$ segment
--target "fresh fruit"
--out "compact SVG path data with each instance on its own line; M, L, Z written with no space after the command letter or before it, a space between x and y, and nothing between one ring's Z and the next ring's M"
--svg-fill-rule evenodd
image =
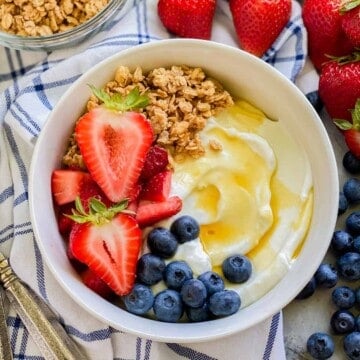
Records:
M200 231L200 227L198 222L192 217L187 215L183 215L175 220L171 225L170 230L175 236L177 239L179 243L183 243L196 239L199 235Z
M118 202L131 196L140 176L146 155L154 139L151 124L142 114L135 112L120 112L129 107L133 109L134 104L144 107L145 101L138 92L130 93L128 97L124 99L118 94L110 96L104 91L97 90L95 94L104 102L103 106L97 107L88 112L78 120L75 130L76 139L87 168L93 178L111 201Z
M140 203L137 209L136 218L141 228L152 225L162 220L170 217L176 214L181 210L182 206L182 200L177 196L173 196L162 202L150 202L145 201Z
M110 299L114 293L113 292L111 288L99 277L89 268L86 269L86 270L81 273L81 277L82 281L84 284L95 292L102 297L106 299Z
M358 360L360 355L360 332L355 331L349 334L348 334L344 337L343 346L345 354L347 355L350 360Z
M211 37L212 23L216 7L216 0L158 0L158 14L161 21L165 27L171 32L181 37L192 38L196 38L208 40Z
M315 359L329 359L333 355L335 348L334 342L332 338L329 334L320 332L316 332L309 337L307 341L307 350L310 355Z
M209 307L208 302L204 302L203 306L197 308L187 307L185 309L189 321L194 322L200 322L209 320L211 318L211 314L209 310Z
M85 212L80 200L76 199L76 209L71 217L77 224L74 225L69 236L69 246L71 253L76 259L85 264L113 290L117 295L125 295L131 291L135 281L136 265L140 250L142 234L134 217L124 213L127 203L126 201L108 208L98 200L94 198L90 202L90 207L89 212Z
M152 253L157 255L163 258L168 258L173 256L177 250L178 244L177 240L173 234L166 228L160 227L156 227L150 231L147 237L147 243L149 248Z
M329 61L328 55L333 56L341 56L349 54L353 50L353 46L344 33L341 27L341 20L342 16L340 10L342 4L342 0L304 0L302 8L302 16L308 35L308 40L309 56L317 70L321 70L323 64Z
M218 291L220 291L224 290L225 285L223 280L219 274L213 271L208 271L203 273L198 276L198 279L203 282L207 290L207 292L208 296L209 296Z
M168 288L180 291L181 288L185 281L193 278L193 274L192 270L188 264L184 261L173 261L166 265L164 273L164 280Z
M241 300L237 292L233 290L223 290L216 292L210 296L209 301L209 309L212 314L216 316L228 316L233 314L237 312L241 305Z
M297 300L303 300L308 298L314 294L316 289L316 281L314 275L305 286L296 297Z
M330 245L332 250L334 251L336 255L340 255L347 252L351 251L353 247L353 237L347 231L343 230L336 230L333 234Z
M61 205L74 201L79 194L80 194L80 190L85 179L89 179L91 176L87 173L82 171L62 169L58 169L53 171L51 179L51 190L56 204Z
M340 128L343 132L344 138L348 148L355 157L360 157L360 98L358 98L354 108L351 112L351 116L352 118L350 122L346 119L335 119L334 122L336 126Z
M144 284L149 285L154 285L163 279L163 275L166 265L163 259L156 255L150 253L146 253L140 257L137 263L136 276L138 281Z
M350 1L346 1L340 9L342 16L341 21L341 25L344 32L352 44L354 48L360 48L360 0L350 0Z
M242 49L255 55L261 57L265 52L274 42L289 20L291 12L291 0L277 0L273 1L265 0L230 0L230 7L236 32L240 46Z
M347 334L351 332L355 329L355 317L350 311L342 309L340 310L335 311L331 317L330 322L331 327L335 334Z
M154 302L154 295L150 287L142 284L135 284L133 288L130 293L123 297L123 299L126 309L131 313L139 315L143 315L147 313L152 307Z
M166 169L169 163L168 154L167 150L157 145L153 145L149 150L146 155L145 161L143 167L140 177L141 180L144 181L148 180Z
M344 155L343 157L342 164L345 169L345 170L354 175L359 174L360 174L360 158L356 157L351 151L347 151Z
M190 307L197 308L203 306L206 300L207 296L207 291L205 286L203 282L198 279L193 278L185 281L182 286L180 292L181 297L184 304Z
M354 290L347 286L338 286L340 287L336 287L332 292L332 296L331 294L332 301L337 308L342 309L349 309L355 305L356 299L355 293Z
M176 322L182 317L184 309L180 294L176 290L167 289L158 293L155 297L153 308L156 319L160 321L169 322Z
M142 189L140 195L140 199L143 200L157 202L164 201L168 198L170 193L171 185L172 171L166 170L155 175L151 178L145 183L143 184Z
M345 222L346 228L353 236L357 236L360 235L360 211L353 211L346 217Z
M347 252L339 257L338 259L337 257L337 267L339 275L346 280L351 281L359 280L360 278L360 254L355 252Z
M249 259L246 256L238 254L240 255L234 255L227 258L223 261L222 266L222 270L224 275L226 279L233 283L242 283L246 281L250 278L252 271L252 265Z
M350 178L345 181L345 182L343 186L343 192L345 196L350 204L354 204L360 202L360 180L356 178Z
M316 282L319 287L327 288L331 288L335 286L338 280L337 270L336 269L332 264L326 263L322 263L318 268L315 273L315 278Z
M343 119L351 122L353 117L352 114L357 102L360 97L360 52L357 51L348 56L327 60L322 69L319 80L319 94L329 115L333 119ZM352 152L357 156L360 156L359 146L356 150ZM352 147L348 149L352 151Z
M347 200L343 192L340 192L339 195L339 202L338 211L338 215L345 213L348 208L349 205Z

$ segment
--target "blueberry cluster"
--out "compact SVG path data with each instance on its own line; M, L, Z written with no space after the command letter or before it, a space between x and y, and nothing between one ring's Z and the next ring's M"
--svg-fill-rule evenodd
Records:
M331 300L335 308L330 318L330 333L316 332L309 337L307 343L307 350L314 359L329 359L335 351L333 336L343 336L343 349L348 359L355 360L360 358L360 315L356 312L360 305L360 287L356 286L356 281L360 279L360 211L351 211L349 214L345 213L360 202L360 181L356 178L349 178L343 185L339 200L338 215L346 215L344 228L334 231L329 248L336 258L334 264L328 263L322 263L318 268L313 277L298 295L296 299L305 299L309 297L319 288L325 288L332 289ZM360 161L355 162L353 156L346 154L343 161L345 168L352 173L360 170ZM339 285L339 280L349 285Z
M130 294L123 297L125 307L129 312L139 315L147 315L151 309L156 319L165 322L177 322L186 314L187 319L192 322L198 322L231 315L238 311L241 305L241 300L237 292L226 288L223 277L214 271L207 271L195 278L191 267L184 261L170 259L175 255L178 245L193 240L199 237L200 227L196 220L189 216L182 216L174 221L169 228L157 227L151 230L147 238L147 244L150 251L139 258L137 266L137 281ZM226 259L221 266L224 278L233 283L242 283L248 280L252 272L252 265L248 258L242 255L233 255ZM154 295L152 287L162 281L166 288Z

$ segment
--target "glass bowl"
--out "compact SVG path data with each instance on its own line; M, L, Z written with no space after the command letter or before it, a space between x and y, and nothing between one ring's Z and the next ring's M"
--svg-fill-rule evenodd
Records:
M11 34L0 30L0 45L11 48L21 50L44 51L50 51L62 48L73 46L85 40L99 31L102 27L116 16L125 7L126 0L110 0L108 4L98 13L87 21L71 29L66 31L44 36L22 36Z

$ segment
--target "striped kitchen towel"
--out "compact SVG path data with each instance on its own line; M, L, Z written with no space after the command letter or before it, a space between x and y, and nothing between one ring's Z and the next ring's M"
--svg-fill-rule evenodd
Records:
M157 0L129 0L126 15L123 11L105 28L92 38L74 48L59 50L49 53L11 50L0 46L0 115L1 127L0 150L0 249L8 256L16 273L56 310L65 329L81 347L90 359L106 360L115 359L145 359L156 360L187 359L208 360L212 359L227 360L285 359L282 326L282 314L278 313L262 323L246 331L209 343L188 344L160 343L127 334L112 328L96 319L79 306L61 289L44 262L35 240L30 221L28 202L28 171L35 142L50 112L66 89L83 73L101 60L122 50L139 44L171 37L157 17ZM316 91L317 83L313 68L306 72L306 80L302 80L302 73L307 56L306 33L302 22L300 5L294 1L291 19L279 37L263 58L289 78L297 83L302 90L308 93ZM31 337L18 316L11 310L7 320L14 359L42 359L41 354L32 341ZM212 40L238 47L227 0L219 0L214 22Z

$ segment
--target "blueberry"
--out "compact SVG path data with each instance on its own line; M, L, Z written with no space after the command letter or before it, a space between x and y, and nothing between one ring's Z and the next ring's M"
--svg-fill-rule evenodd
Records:
M252 272L252 267L251 263L247 257L243 255L234 255L225 259L222 264L222 270L225 278L231 282L236 283L242 283L248 280Z
M166 265L164 273L164 280L166 284L169 289L180 290L184 282L189 279L193 278L193 273L191 269L188 264L184 261L173 261Z
M339 274L340 275L345 279L351 281L357 280L360 279L360 254L355 252L347 252L339 257L337 260L337 266Z
M333 330L335 334L347 334L351 332L355 329L355 320L354 316L350 311L341 309L342 310L338 310L331 316L330 323L331 327Z
M347 200L343 192L340 192L339 195L338 215L340 215L346 212L348 208L349 205Z
M200 322L209 320L211 318L211 314L209 310L208 302L204 302L204 304L200 307L196 308L188 307L187 306L185 310L188 318L191 322Z
M332 291L332 300L335 305L336 306L340 309L349 309L354 305L356 301L356 297L355 292L354 290L347 286L339 286Z
M142 315L148 312L152 308L154 301L154 296L151 288L145 285L141 284L135 284L131 292L125 296L123 298L126 309L133 314Z
M184 282L180 292L182 300L184 304L190 307L197 308L203 306L207 297L207 291L205 286L203 282L197 279L189 279Z
M331 247L332 249L337 255L345 253L351 251L353 248L353 237L347 232L343 230L338 230L333 233L333 235L331 241Z
M190 216L184 215L175 220L172 224L170 228L170 231L174 234L177 239L179 243L183 243L196 239L199 235L200 231L200 227L198 223L195 219Z
M343 192L349 203L358 203L360 200L360 180L356 178L348 178L350 179L346 180L343 186Z
M310 355L315 359L321 360L330 358L333 354L335 349L334 341L330 335L326 333L316 332L309 337L307 341L307 350Z
M322 263L318 268L314 275L318 286L326 288L331 288L335 286L338 280L338 277L337 272L334 266L330 264L326 263Z
M360 288L357 288L355 291L355 301L357 305L360 305Z
M353 250L356 252L360 253L360 236L355 236L357 237L353 238Z
M207 271L198 276L198 279L203 282L207 290L207 292L208 296L209 296L218 291L222 291L225 287L224 282L222 278L218 273L211 271Z
M163 273L165 269L165 263L163 259L156 255L148 253L141 256L138 261L137 266L137 280L142 283L148 285L153 285L157 283L163 279Z
M183 304L179 292L169 289L167 289L160 292L155 296L153 308L156 319L160 321L167 322L176 322L182 317L183 311Z
M360 159L356 156L350 151L347 151L343 157L342 163L344 167L349 173L354 174L360 174Z
M306 97L318 113L322 110L323 106L323 103L321 99L317 90L313 91L306 94Z
M164 258L168 258L173 256L177 250L178 244L176 237L168 229L160 227L157 227L150 231L148 235L147 240L148 246L151 252Z
M355 331L360 331L360 315L357 315L355 318Z
M316 281L314 275L310 280L300 292L296 297L296 299L301 300L308 298L313 295L316 289Z
M346 335L343 340L343 347L346 355L352 360L356 360L360 359L360 332L353 332L351 333Z
M212 314L216 316L228 316L237 312L241 305L241 300L237 292L233 290L223 290L218 292L217 292L210 296L209 301L209 309Z
M360 211L355 211L348 215L345 221L346 227L347 230L354 236L360 235Z

